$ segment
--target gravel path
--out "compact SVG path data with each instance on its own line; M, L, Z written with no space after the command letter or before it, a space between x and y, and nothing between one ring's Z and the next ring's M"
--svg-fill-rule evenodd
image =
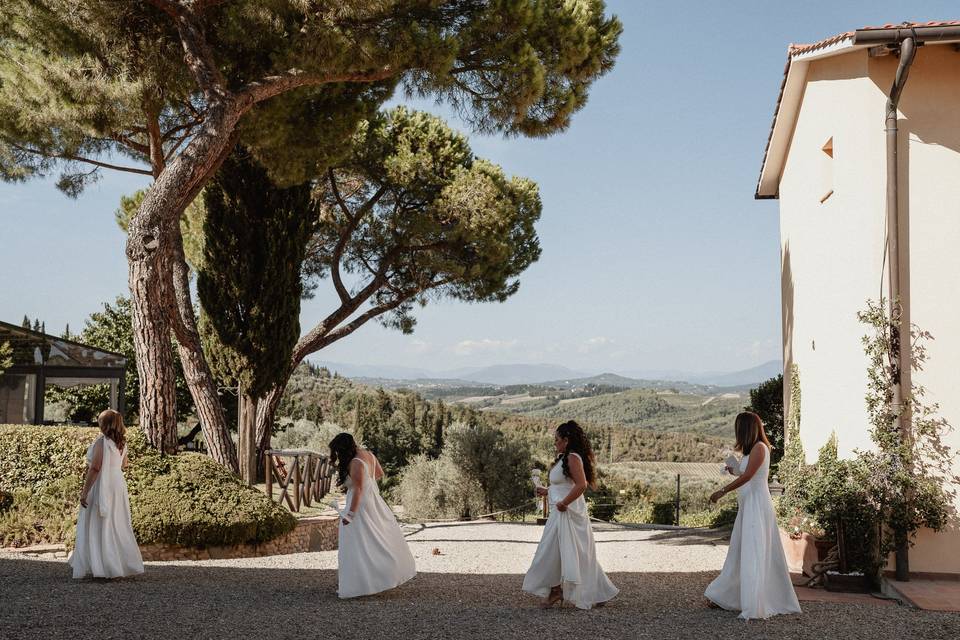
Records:
M906 607L803 603L805 614L743 623L732 613L707 608L701 593L720 568L726 549L722 541L688 533L597 527L598 554L613 582L622 590L620 596L605 608L585 612L569 608L540 611L535 599L520 592L521 578L532 557L541 529L533 525L486 523L478 524L438 524L407 528L420 574L405 586L379 596L343 601L336 597L336 551L223 561L150 563L144 576L118 581L72 581L64 561L13 558L0 552L0 638L296 638L483 638L488 640L562 637L590 639L754 638L799 639L955 639L960 637L960 615L918 611Z

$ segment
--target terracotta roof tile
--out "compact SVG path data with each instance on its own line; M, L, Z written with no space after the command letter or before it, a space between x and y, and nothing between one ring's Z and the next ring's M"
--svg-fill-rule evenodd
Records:
M787 78L793 58L799 55L825 48L854 36L855 31L848 31L808 44L790 44L788 48L787 59L781 84L774 111L774 118L768 138L761 167L761 179L763 168L766 164L777 118L785 90ZM867 30L928 27L960 26L960 20L948 20L946 21L906 22L895 24L887 24L880 26L865 27L860 30ZM777 197L775 196L759 196L759 181L755 197Z
M788 48L788 56L793 56L823 48L839 42L848 38L853 37L856 31L849 31L823 39L814 43L804 44L790 44ZM869 30L924 27L953 26L960 26L960 21L956 20L950 20L948 21L910 22L905 22L898 24L887 24L880 26L871 26L865 27L860 30Z

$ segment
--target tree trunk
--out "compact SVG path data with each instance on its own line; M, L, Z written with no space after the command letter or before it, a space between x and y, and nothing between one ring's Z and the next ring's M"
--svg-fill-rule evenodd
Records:
M230 435L222 405L220 401L212 373L204 356L200 337L196 325L189 286L189 272L184 255L178 220L173 232L177 241L173 243L173 258L172 262L173 282L177 305L177 315L173 321L185 377L193 399L209 454L214 460L237 473L239 469L236 449Z
M241 112L237 105L220 104L211 108L201 130L183 153L160 172L130 222L126 250L128 262L134 337L141 394L140 420L150 443L162 451L175 453L177 444L175 378L170 341L173 320L178 317L178 304L173 285L172 263L178 249L182 253L182 240L179 236L179 218L235 143L235 128ZM201 350L194 349L188 335L185 345L188 351L183 358L186 373L201 385L206 364ZM217 419L209 404L210 394L208 388L199 394L198 409L206 438L211 425L216 429ZM229 446L224 442L221 430L208 439L208 443L218 449L221 462L230 463Z
M271 440L276 411L282 398L287 380L284 380L282 385L275 386L259 401L256 414L256 427L257 459L260 467L262 468L264 452L271 448Z
M257 450L256 427L257 399L251 396L241 387L238 394L239 406L238 414L239 448L239 467L242 480L249 486L255 484L257 473Z
M164 259L155 250L129 262L128 279L130 289L134 345L136 354L136 364L139 376L140 404L139 410L140 424L150 445L165 453L177 453L176 384L169 323L163 308ZM130 238L134 237L134 228L132 224Z

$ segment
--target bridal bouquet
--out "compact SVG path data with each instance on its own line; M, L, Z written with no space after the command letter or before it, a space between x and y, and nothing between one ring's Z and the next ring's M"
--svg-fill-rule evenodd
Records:
M530 473L530 478L535 488L539 488L543 486L541 480L540 471L537 469L532 469Z

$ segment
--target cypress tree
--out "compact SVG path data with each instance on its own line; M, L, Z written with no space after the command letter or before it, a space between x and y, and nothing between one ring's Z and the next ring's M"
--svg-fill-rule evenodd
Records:
M256 476L257 445L255 420L257 404L266 391L289 374L291 353L300 333L299 314L302 289L300 271L315 216L312 212L310 184L284 188L275 187L264 169L241 148L228 158L204 192L204 261L198 272L197 289L202 306L201 323L207 353L213 370L222 381L238 387L239 407L239 457L241 477L250 484Z

